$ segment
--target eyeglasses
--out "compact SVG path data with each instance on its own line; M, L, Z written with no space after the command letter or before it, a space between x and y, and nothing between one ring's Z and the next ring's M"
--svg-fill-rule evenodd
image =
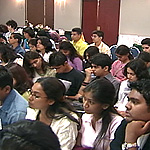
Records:
M35 93L30 89L28 89L28 91L29 95L33 97L34 99L47 98L46 96L42 96L38 95Z

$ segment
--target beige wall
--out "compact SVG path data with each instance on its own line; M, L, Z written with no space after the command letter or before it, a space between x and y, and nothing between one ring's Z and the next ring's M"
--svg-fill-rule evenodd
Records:
M133 34L141 36L150 36L150 0L121 0L120 20L120 31L119 29L120 34Z
M22 2L18 2L17 4L16 0L0 0L0 24L5 24L8 20L12 19L17 21L19 26L23 26L25 22L25 4L24 0Z
M81 27L81 21L82 17L81 19L82 11L82 0L66 0L66 2L64 6L62 2L62 5L58 5L60 4L56 3L56 0L55 0L54 11L54 27L55 29L60 28L62 28L66 30L70 30L74 27Z

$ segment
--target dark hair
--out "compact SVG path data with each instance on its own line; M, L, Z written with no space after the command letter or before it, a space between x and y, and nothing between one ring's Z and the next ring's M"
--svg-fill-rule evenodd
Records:
M19 33L14 33L10 34L13 35L14 39L18 39L18 43L21 44L22 40L23 39L21 34Z
M29 44L36 46L37 44L37 38L32 38L28 41L28 45Z
M150 38L146 38L142 40L141 43L142 45L146 44L146 45L150 46Z
M35 37L35 34L33 29L29 27L27 27L23 29L23 32L28 33L31 38Z
M22 120L7 126L2 130L0 132L0 149L3 150L61 150L60 145L58 138L54 133L51 128L47 125L39 121L26 120Z
M12 90L13 87L13 79L10 73L6 68L6 67L0 65L0 87L3 88L7 86L7 85L11 87Z
M17 26L17 22L13 20L10 20L6 22L6 23L7 26L11 26L12 28L16 29L18 25Z
M68 41L65 41L61 42L59 46L59 50L66 50L70 52L69 55L70 60L73 62L73 60L76 56L77 57L81 58L81 55L80 57L78 53L77 55L77 51L72 44Z
M80 28L74 28L73 27L72 32L77 32L77 34L82 34L82 29Z
M50 65L46 62L44 60L41 55L37 52L33 51L27 51L25 54L23 64L23 66L28 74L29 74L29 77L34 78L35 74L35 71L33 67L31 67L30 60L35 60L33 59L41 58L42 64L41 69L42 67L43 72L46 73L47 69L49 66Z
M143 61L148 63L149 61L150 63L150 53L143 51L139 54L138 58L142 59Z
M52 66L57 66L64 65L65 62L67 62L67 58L63 53L59 52L55 52L51 54L49 58L49 65Z
M50 33L49 32L44 30L43 28L41 31L40 29L37 33L37 36L41 37L39 36L45 36L50 39L51 39Z
M51 51L53 52L54 50L52 48L52 44L50 40L50 39L45 36L39 36L41 37L37 38L37 41L40 40L42 45L45 47L45 52L47 53Z
M111 113L118 114L114 107L115 88L114 87L112 83L108 80L104 78L100 78L102 79L98 79L92 82L83 89L83 91L84 93L89 92L91 92L93 100L98 103L104 104L108 104L109 106L109 107L101 112L101 114L99 114L102 118L102 127L98 135L97 136L96 140L94 142L94 147L97 147L100 143L102 139L105 135L107 131L109 125L112 120Z
M7 45L3 43L0 43L0 52L2 59L2 61L6 62L4 63L8 63L12 62L17 58L22 58L14 52L12 48L11 48Z
M110 57L106 54L102 53L99 53L95 55L91 58L91 64L96 64L94 65L101 66L103 68L106 66L108 66L108 71L110 71L112 63L112 61Z
M45 77L43 78L37 79L36 83L40 83L43 89L43 90L48 98L49 99L53 100L54 102L55 100L54 104L50 105L49 106L46 112L47 117L51 118L60 119L62 117L66 116L71 120L77 123L79 122L69 113L71 112L75 112L74 110L68 102L67 104L67 102L64 98L65 92L66 90L64 85L61 81L56 78L52 77ZM59 114L59 116L55 116L55 114Z
M100 37L102 37L103 40L104 38L104 32L103 31L95 30L92 32L92 35L95 34Z
M147 67L143 60L138 58L137 58L133 60L132 60L125 65L124 70L124 74L127 78L127 68L129 68L135 73L137 78L138 78L138 80L145 78L150 78L147 68Z
M128 60L132 60L134 58L131 53L129 47L128 47L125 45L120 45L120 47L119 45L115 51L115 53L121 55L125 55L129 54L128 58L130 59Z
M138 80L134 82L130 83L130 85L131 89L135 89L137 91L142 94L148 106L149 104L150 106L150 79L140 79L142 80Z
M21 94L21 95L27 91L29 88L30 90L33 84L31 80L29 78L24 68L19 65L15 63L11 63L7 65L6 66L11 73L13 78L16 80L16 84L12 86Z
M8 31L8 27L6 25L0 24L0 33L7 33Z

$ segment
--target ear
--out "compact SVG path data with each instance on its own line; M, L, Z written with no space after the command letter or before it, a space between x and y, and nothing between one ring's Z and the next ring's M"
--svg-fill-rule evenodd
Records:
M103 104L102 108L104 109L102 110L105 110L111 105L107 104Z
M102 69L105 69L103 70L107 72L109 68L110 67L106 66Z
M54 100L48 100L48 105L52 105L56 102Z
M9 94L11 90L11 87L8 85L3 88L3 89L6 94Z
M66 61L65 60L64 65L68 64L68 61Z

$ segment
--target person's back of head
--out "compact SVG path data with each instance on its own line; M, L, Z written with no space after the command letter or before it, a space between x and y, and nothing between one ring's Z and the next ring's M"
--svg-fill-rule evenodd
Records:
M10 20L5 23L7 24L5 25L10 26L14 29L16 29L18 25L16 21L14 20Z
M139 54L138 58L142 59L143 61L147 63L150 62L150 53L143 51Z
M104 32L103 31L95 30L92 32L92 35L95 34L99 37L102 37L102 41L104 38Z
M35 33L33 29L29 27L27 27L23 29L23 32L28 33L31 38L35 37Z
M94 65L101 66L103 68L106 66L108 66L108 71L110 71L112 63L112 61L110 57L106 54L102 53L99 53L95 55L91 58L91 64L96 64Z
M21 34L19 33L12 33L12 34L14 38L14 39L18 39L18 43L21 44L22 40L23 39Z
M6 87L7 86L9 86L12 90L13 86L13 79L11 75L7 69L3 66L0 65L0 88L2 89Z
M141 43L142 45L146 45L150 46L150 38L146 38L142 40Z
M0 132L0 150L60 150L60 145L57 137L54 133L50 127L43 123L39 121L23 120L18 122L17 122L7 126L2 130Z
M82 34L82 29L80 28L74 28L73 27L72 32L77 32L77 34Z
M58 66L66 64L64 63L67 62L67 57L61 52L54 52L54 53L50 55L49 60L49 65L52 66Z

